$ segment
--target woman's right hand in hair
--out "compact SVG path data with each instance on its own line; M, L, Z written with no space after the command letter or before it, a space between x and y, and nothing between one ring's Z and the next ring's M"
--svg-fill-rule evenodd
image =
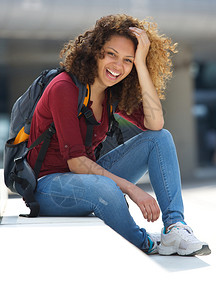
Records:
M134 63L136 67L143 64L143 63L146 64L146 58L148 54L150 46L150 41L146 32L143 30L139 28L135 27L129 27L129 28L133 33L136 37L138 42L137 48L136 50Z
M150 195L135 185L134 185L132 186L131 186L129 191L128 192L128 196L137 204L141 211L144 217L148 222L152 222L156 221L159 217L160 213L160 209L156 200Z

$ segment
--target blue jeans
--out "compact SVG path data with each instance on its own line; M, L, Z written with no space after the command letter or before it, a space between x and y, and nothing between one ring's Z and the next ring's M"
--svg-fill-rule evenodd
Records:
M70 172L68 173L57 173L45 176L39 180L35 196L40 205L40 215L53 216L87 216L93 213L122 236L140 249L148 249L148 242L146 230L137 225L130 214L124 195L114 181L104 176L87 174L75 174ZM145 131L132 138L123 144L101 157L97 162L101 166L116 175L126 179L135 184L148 170L151 183L157 198L162 214L162 219L165 227L179 221L184 221L183 208L179 167L174 143L171 134L165 129L159 131Z

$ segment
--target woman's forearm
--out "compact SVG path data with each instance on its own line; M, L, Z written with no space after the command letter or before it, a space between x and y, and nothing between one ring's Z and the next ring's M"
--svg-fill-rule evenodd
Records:
M138 43L135 55L134 63L137 71L140 87L141 87L143 104L144 116L144 126L151 130L158 130L162 129L164 124L163 113L161 103L159 98L155 87L153 83L146 64L146 61L150 46L150 41L146 32L138 27L133 27L128 28L133 32L137 39Z
M159 130L163 128L164 124L163 112L161 102L159 98L156 90L152 81L148 70L146 65L143 62L142 66L141 64L137 67L137 71L140 84L142 92L143 107L144 113L144 126L149 129L152 130Z

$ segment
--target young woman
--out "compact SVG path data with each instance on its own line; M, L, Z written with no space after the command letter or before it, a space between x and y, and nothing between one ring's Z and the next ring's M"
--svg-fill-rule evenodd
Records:
M161 103L167 79L172 78L170 53L175 52L176 45L172 44L171 40L158 34L157 27L154 23L138 20L126 15L111 15L98 20L94 28L77 37L74 41L69 41L61 51L62 65L66 70L53 79L46 89L37 106L33 117L29 142L31 144L54 121L56 130L42 166L35 196L40 205L40 215L59 216L86 216L93 213L126 239L147 253L159 253L165 255L176 253L183 255L209 254L210 250L207 244L196 239L190 227L186 225L184 219L179 170L175 147L170 133L163 129L164 121ZM107 101L113 102L118 101L116 113L128 120L144 131L100 158L96 161L94 151L98 144L105 138L108 127ZM85 147L85 141L87 128L84 115L78 118L78 96L79 90L69 75L70 71L81 83L90 85L90 99L89 106L98 125L94 127L91 147ZM124 194L128 195L139 207L145 219L149 222L158 220L161 209L164 226L161 235L149 235L144 228L139 228L130 214L125 199ZM149 170L150 179L158 201L134 184L145 174ZM27 159L33 168L40 146L31 151Z

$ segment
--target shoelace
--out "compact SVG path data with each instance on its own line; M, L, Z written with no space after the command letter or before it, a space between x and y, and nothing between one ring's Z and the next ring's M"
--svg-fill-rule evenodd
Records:
M188 241L191 242L197 241L196 237L195 237L191 228L187 225L181 224L176 224L178 225L174 225L169 228L170 229L169 231L173 229L174 228L178 229L179 231L179 233L182 237L183 238Z

